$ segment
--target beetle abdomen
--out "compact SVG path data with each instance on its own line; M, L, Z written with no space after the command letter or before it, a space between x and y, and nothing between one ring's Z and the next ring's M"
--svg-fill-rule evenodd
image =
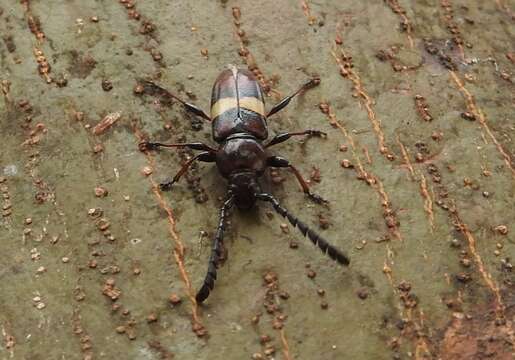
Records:
M211 102L211 114L214 140L220 142L232 134L241 132L250 134L263 141L268 136L265 117L265 111L263 95L260 87L253 74L247 70L243 70L233 67L222 72L214 83Z

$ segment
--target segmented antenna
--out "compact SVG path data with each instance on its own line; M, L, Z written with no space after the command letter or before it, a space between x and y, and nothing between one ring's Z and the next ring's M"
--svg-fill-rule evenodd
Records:
M312 242L313 244L318 246L324 254L326 254L332 259L343 265L348 266L350 262L349 258L342 252L330 244L318 234L297 218L288 212L288 210L281 206L277 200L272 195L263 193L264 194L257 194L256 198L260 200L271 202L274 209L282 216L288 219L288 220L293 226L298 228L303 235L308 237Z
M233 196L231 195L224 203L220 211L219 223L213 243L212 249L208 264L208 269L202 286L196 296L196 301L201 304L209 295L211 290L213 290L215 281L217 277L217 269L221 254L221 246L223 239L225 227L225 220L227 215L227 211L233 206Z

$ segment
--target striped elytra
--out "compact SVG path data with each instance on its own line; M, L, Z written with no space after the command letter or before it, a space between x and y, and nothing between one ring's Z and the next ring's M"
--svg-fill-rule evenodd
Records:
M245 133L250 134L260 140L266 139L268 135L265 113L265 109L263 93L255 77L250 71L232 67L221 72L214 84L212 92L211 103L211 114L213 135L214 141L221 142L229 136L236 133Z

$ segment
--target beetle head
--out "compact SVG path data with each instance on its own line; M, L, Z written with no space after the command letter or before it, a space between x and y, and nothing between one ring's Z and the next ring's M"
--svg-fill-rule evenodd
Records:
M229 180L229 191L233 194L235 199L235 203L239 208L244 209L249 209L255 204L256 200L255 194L261 192L257 179L256 173L252 172L238 172L230 175Z

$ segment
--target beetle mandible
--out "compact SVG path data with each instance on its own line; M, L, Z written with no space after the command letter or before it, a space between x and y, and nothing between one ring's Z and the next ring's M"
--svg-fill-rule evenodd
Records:
M306 182L298 170L285 158L267 155L268 147L284 142L294 136L320 136L325 134L318 130L279 133L265 144L263 143L268 137L267 118L285 108L293 98L302 92L321 83L319 78L314 78L303 84L297 91L281 100L266 114L262 90L254 75L249 71L231 66L220 73L213 86L211 101L211 116L193 104L184 101L164 89L149 81L139 80L145 85L181 103L186 110L211 122L213 138L219 145L217 149L201 142L171 144L143 141L139 145L141 151L154 150L161 147L178 148L187 148L202 151L185 163L171 181L160 184L160 190L169 190L173 186L195 161L215 162L220 173L228 182L227 194L220 211L219 222L213 242L206 275L202 286L196 296L196 301L201 304L213 289L217 274L217 270L221 257L226 218L231 207L235 205L241 209L248 209L254 206L257 200L270 202L276 212L287 219L293 226L297 228L325 253L334 260L343 265L349 265L349 259L344 253L333 246L284 208L273 195L261 191L258 181L267 167L289 168L296 177L306 195L312 200L318 203L327 202L323 198L311 192Z

